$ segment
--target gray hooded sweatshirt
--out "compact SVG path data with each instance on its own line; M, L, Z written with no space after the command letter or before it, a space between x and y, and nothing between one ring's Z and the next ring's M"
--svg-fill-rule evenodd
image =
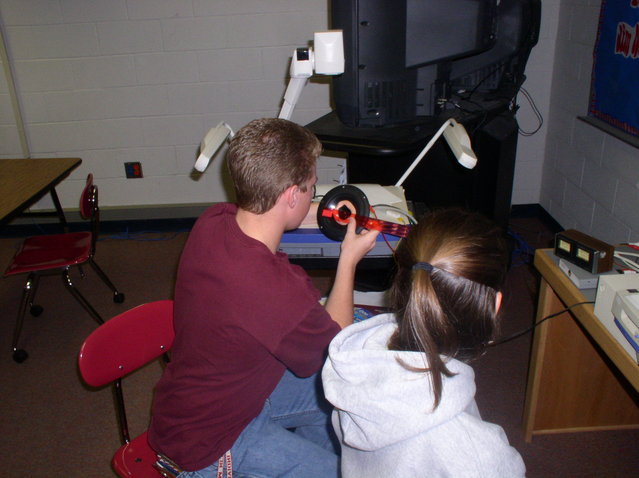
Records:
M424 353L389 351L387 347L388 340L397 327L393 314L382 314L345 328L334 338L329 347L329 356L322 372L325 396L334 406L333 425L342 443L342 478L486 477L505 478L525 476L525 466L518 452L510 446L502 427L482 421L474 398L475 392L474 373L471 367L457 360L449 360L446 367L456 375L450 378L444 377L440 405L433 411L433 394L428 374L409 371L396 361L396 357L413 366L424 368Z

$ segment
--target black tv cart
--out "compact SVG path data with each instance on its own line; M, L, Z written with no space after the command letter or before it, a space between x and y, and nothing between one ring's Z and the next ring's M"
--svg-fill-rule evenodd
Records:
M479 162L473 170L466 169L457 163L444 138L440 138L403 183L406 199L427 208L458 206L478 211L492 218L506 230L510 212L518 130L515 114L503 103L490 109L483 109L476 113L456 115L455 119L466 127ZM335 112L331 112L306 126L318 136L325 150L347 153L348 183L372 183L384 185L394 185L443 123L444 117L424 117L401 125L378 128L349 128L341 123Z

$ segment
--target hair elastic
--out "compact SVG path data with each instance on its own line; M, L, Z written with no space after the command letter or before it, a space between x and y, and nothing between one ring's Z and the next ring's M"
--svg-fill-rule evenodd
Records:
M412 267L413 270L419 269L424 270L430 273L434 270L434 266L431 264L427 262L416 262Z

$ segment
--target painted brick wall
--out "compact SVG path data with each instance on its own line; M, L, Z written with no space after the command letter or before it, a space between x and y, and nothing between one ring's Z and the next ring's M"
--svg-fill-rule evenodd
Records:
M210 127L224 120L236 130L255 117L277 115L285 88L289 59L295 47L308 44L314 31L326 29L328 23L327 0L0 0L0 14L15 75L32 156L81 156L84 164L59 186L59 194L65 207L75 207L81 183L89 170L94 173L100 185L102 206L133 206L212 202L226 199L228 182L219 157L204 175L196 179L191 172L201 138ZM530 59L525 86L547 120L560 0L543 0L541 38ZM548 123L531 137L520 136L513 194L513 204L539 203ZM330 111L328 81L310 82L292 118L303 125ZM4 77L0 77L0 157L18 157L22 154ZM344 160L324 157L320 163L319 181L330 182L340 175ZM532 130L538 124L525 98L518 98L521 129ZM124 162L141 161L145 178L132 180L124 179ZM47 200L38 206L48 207Z
M639 240L639 150L576 118L587 113L594 46L601 2L593 0L563 0L561 7L557 37L551 103L540 203L564 228L575 228L610 243Z
M327 28L327 4L325 0L258 0L254 1L158 0L0 0L0 8L32 156L82 156L83 165L58 187L64 205L74 207L82 179L91 171L101 186L101 203L107 206L209 202L226 199L221 161L215 161L205 175L196 180L191 172L201 139L210 127L224 120L236 130L255 117L277 116L285 88L289 59L295 47L307 45L314 32ZM0 157L22 157L5 77L0 78ZM313 82L308 85L291 119L304 124L330 111L328 84ZM125 180L123 162L140 161L145 177L140 180ZM341 171L342 160L324 160L320 167L320 177L328 179Z

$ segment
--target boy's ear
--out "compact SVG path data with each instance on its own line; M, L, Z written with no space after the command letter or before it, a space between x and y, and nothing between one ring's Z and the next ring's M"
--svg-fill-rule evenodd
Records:
M286 202L289 207L294 208L297 204L298 199L299 201L299 187L296 185L294 185L289 187L284 191L283 195Z
M496 293L495 302L495 313L496 313L500 310L502 303L503 295L501 291L499 291Z

